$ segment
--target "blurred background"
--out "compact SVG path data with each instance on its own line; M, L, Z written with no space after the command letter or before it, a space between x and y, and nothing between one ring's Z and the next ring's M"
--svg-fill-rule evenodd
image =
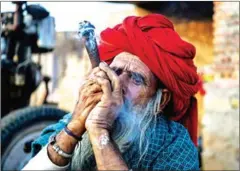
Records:
M77 34L79 21L88 20L97 27L95 31L97 39L100 32L107 27L111 27L121 22L127 16L133 15L142 16L152 13L164 14L173 22L175 29L182 38L192 43L198 49L194 60L203 83L201 90L197 93L199 116L199 139L202 170L239 170L239 164L239 41L239 2L139 2L28 2L23 9L29 9L23 16L24 23L28 30L24 32L31 35L38 34L36 38L30 37L28 41L35 40L36 46L30 48L30 52L26 50L27 57L19 57L21 53L12 55L13 63L9 62L6 47L12 42L11 31L4 31L7 27L7 21L13 20L14 14L8 13L16 11L16 4L9 2L1 2L2 35L1 40L1 89L2 93L1 102L1 114L3 119L1 123L2 133L2 150L4 150L2 168L6 169L10 160L19 160L14 156L17 152L20 158L29 152L29 145L46 123L46 118L51 118L43 111L60 109L59 116L54 116L51 121L57 120L65 112L71 112L76 102L79 85L90 70L90 63L85 49ZM43 118L44 125L32 129L32 135L26 139L19 130L26 129L27 125L38 122L30 117L28 122L19 116L24 116L34 111L38 111ZM8 133L14 130L18 130L21 141L12 140L15 135ZM24 148L24 153L19 154L14 147ZM14 129L9 127L11 122L17 123ZM33 31L31 23L38 24L37 28ZM30 69L21 69L23 65ZM21 45L16 45L15 49L21 47ZM45 107L51 105L54 109ZM29 77L33 79L28 83ZM10 86L13 81L15 86ZM28 94L24 99L23 95ZM16 162L15 165L22 165Z

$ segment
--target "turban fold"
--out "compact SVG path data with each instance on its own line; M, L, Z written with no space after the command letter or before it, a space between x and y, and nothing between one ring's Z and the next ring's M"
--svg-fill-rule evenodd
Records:
M196 51L193 45L181 39L179 35L174 30L173 24L165 17L159 14L151 14L144 17L139 17L131 16L124 19L123 23L119 24L112 28L108 28L101 32L100 37L99 52L101 60L110 63L116 55L124 51L131 53L139 57L160 80L172 94L173 106L172 112L174 112L174 116L170 119L183 123L182 124L187 128L194 143L197 145L197 109L196 100L193 96L198 90L199 86L196 68L193 61Z

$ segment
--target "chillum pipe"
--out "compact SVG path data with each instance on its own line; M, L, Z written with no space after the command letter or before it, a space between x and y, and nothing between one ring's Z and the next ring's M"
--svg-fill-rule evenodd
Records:
M100 62L100 60L97 43L94 30L96 28L91 23L87 21L84 21L79 23L79 27L78 34L80 38L84 43L86 49L88 53L92 66L92 68L94 68L98 66ZM81 137L83 135L86 130L85 126L78 131L82 133ZM103 92L99 92L95 94L98 95L96 94L101 93Z
M94 29L96 28L91 23L87 21L84 21L79 23L79 27L78 34L80 38L81 39L83 40L87 51L92 65L92 68L94 68L98 66L100 62L99 51L98 53L98 48L97 44Z

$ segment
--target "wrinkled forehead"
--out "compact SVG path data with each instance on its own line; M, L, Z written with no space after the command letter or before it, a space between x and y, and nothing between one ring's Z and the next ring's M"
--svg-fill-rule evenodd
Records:
M146 72L150 72L151 74L151 71L146 64L141 61L138 56L132 54L127 52L122 52L120 53L115 57L110 66L113 67L127 67L133 69L142 70Z

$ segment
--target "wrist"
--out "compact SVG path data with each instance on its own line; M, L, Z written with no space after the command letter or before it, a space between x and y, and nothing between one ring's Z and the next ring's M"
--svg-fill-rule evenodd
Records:
M82 136L75 135L71 130L70 131L66 125L64 128L65 133L66 133L71 137L75 139L77 141L81 141L82 140Z
M109 145L110 141L110 134L108 130L104 129L96 129L96 130L89 132L88 132L91 143L93 147L97 147L98 149L102 149L108 145Z
M79 137L81 137L84 133L86 131L85 127L84 123L83 125L80 121L71 121L67 124L67 128L75 135Z
M105 133L108 134L109 134L109 130L104 127L100 127L93 124L91 125L86 127L86 129L88 133L88 135L89 135L93 137L97 137Z
M61 149L67 153L72 153L74 149L78 142L78 141L74 139L74 138L70 136L63 130L64 131L62 131L56 135L55 140L57 144ZM54 146L50 143L49 144L50 146Z
M91 129L87 129L89 135L91 135L95 137L97 137L103 134L108 134L109 136L109 130L108 130L104 128L89 128Z
M110 137L110 134L108 130L107 129L99 128L94 128L92 127L91 129L87 129L90 140L92 139L93 140L99 139L100 136L105 135L109 137Z

